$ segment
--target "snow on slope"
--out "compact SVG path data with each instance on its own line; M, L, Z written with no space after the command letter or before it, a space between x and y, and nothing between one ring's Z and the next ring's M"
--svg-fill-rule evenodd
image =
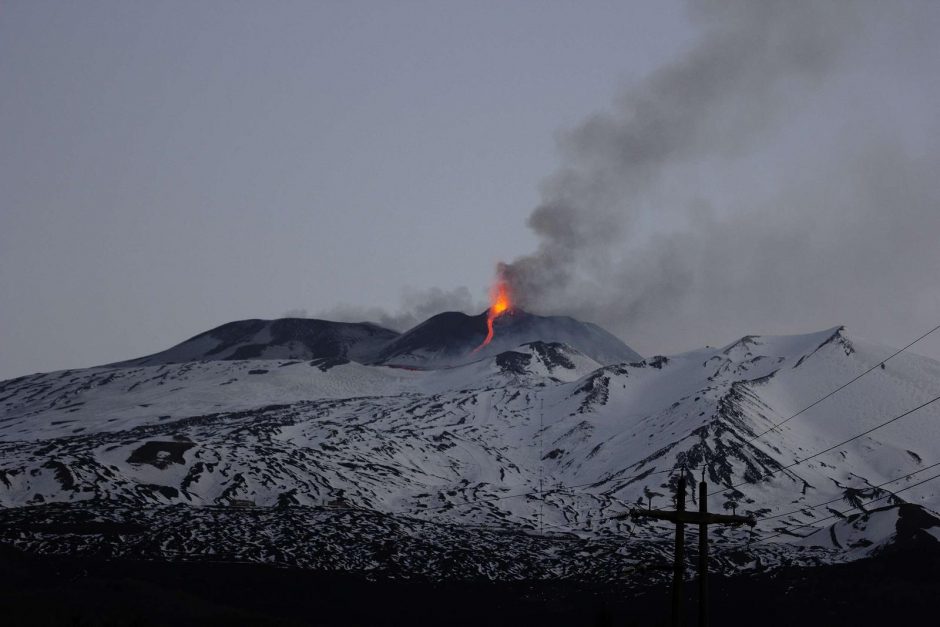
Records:
M834 549L854 558L868 557L903 546L928 545L940 546L940 518L917 505L902 503L854 512L832 524L796 541L799 546L817 546Z
M221 411L240 411L274 404L369 395L396 395L408 390L417 377L416 373L399 369L367 367L357 363L318 359L309 361L284 360L214 361L118 368L102 367L34 375L0 383L0 410L3 416L0 426L0 440L41 440L107 431L112 432Z
M601 485L588 491L637 502L645 493L670 494L670 484L659 474L637 481L637 476L685 466L699 470L704 460L709 483L728 486L746 480L754 482L716 495L711 506L765 515L834 499L881 495L873 486L940 460L940 408L932 406L821 457L785 470L785 466L850 437L940 394L940 363L908 353L900 355L853 386L750 444L754 437L890 355L890 349L847 338L840 328L818 333L788 337L746 337L722 349L697 351L664 360L658 369L608 368L591 375L573 394L561 388L552 391L564 413L589 416L573 434L570 419L548 428L559 453L554 462L570 484L599 479ZM927 484L904 497L936 508L940 503L938 484ZM776 520L776 525L810 522L826 512L810 511ZM590 461L582 452L592 445Z
M841 328L794 336L747 336L725 347L606 366L561 343L531 342L454 367L422 371L351 363L256 360L102 368L25 377L0 383L0 504L8 508L55 503L136 507L232 505L285 508L351 507L400 519L418 519L451 526L456 539L469 524L515 531L536 529L540 517L547 529L595 538L633 528L635 538L654 543L669 536L666 527L608 519L632 504L654 498L654 505L666 506L681 467L697 480L702 465L717 493L709 499L712 511L731 510L763 516L798 511L758 526L764 534L797 523L809 534L832 512L808 507L829 500L842 509L918 480L872 487L940 460L940 407L932 406L818 458L791 468L785 467L940 394L940 363L912 354L902 353L842 392L750 444L752 438L892 354L890 349L848 337ZM940 506L940 480L903 493L898 499L936 509ZM829 560L855 556L845 545L821 542ZM721 529L714 532L720 543L741 540L739 530Z

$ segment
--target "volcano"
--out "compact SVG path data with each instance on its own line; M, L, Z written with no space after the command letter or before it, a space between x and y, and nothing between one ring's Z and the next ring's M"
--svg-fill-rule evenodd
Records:
M332 363L351 361L366 364L428 368L449 367L478 360L532 342L560 343L576 350L602 365L640 361L642 357L615 336L596 325L561 316L538 316L519 309L515 309L494 319L494 338L487 346L479 347L487 333L487 311L474 316L458 312L445 312L434 316L402 334L369 322L349 323L315 319L287 318L272 320L252 319L231 322L201 333L162 352L114 364L110 366L147 366L202 361L265 360L327 360Z
M849 336L841 326L795 336L747 335L725 346L642 359L616 338L590 323L508 309L493 318L493 339L483 347L489 314L438 314L403 334L373 325L299 319L239 321L208 331L157 355L108 366L31 375L0 383L0 542L40 555L155 561L226 559L307 569L438 581L462 579L665 582L673 556L673 529L647 521L628 521L621 516L634 503L666 508L680 473L714 486L708 508L758 517L753 545L744 552L746 533L732 528L713 531L716 574L844 562L904 547L940 551L940 404L924 404L940 393L940 362ZM851 388L818 400L861 374Z
M164 351L151 355L110 365L117 366L143 366L202 361L293 359L307 360L312 359L371 361L386 344L398 337L398 333L371 323L349 323L303 318L284 318L273 320L251 319L231 322L201 333Z
M603 365L640 361L642 357L618 338L596 325L563 316L539 316L520 309L513 309L493 319L494 334L491 342L481 346L488 333L487 323L488 311L474 316L456 312L445 312L432 317L393 340L380 352L378 362L383 364L428 367L445 367L458 365L510 350L531 342L548 342L565 344Z

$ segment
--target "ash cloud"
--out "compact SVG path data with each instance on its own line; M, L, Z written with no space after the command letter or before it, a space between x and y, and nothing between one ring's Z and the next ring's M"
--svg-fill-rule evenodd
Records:
M598 323L620 334L640 352L669 352L731 339L744 333L800 332L846 323L865 334L898 343L927 325L938 304L940 210L936 146L912 148L903 137L906 125L890 115L907 100L890 90L932 76L924 46L936 52L929 24L937 24L936 9L928 4L784 2L705 2L692 4L691 15L704 31L701 40L685 54L624 93L609 112L594 115L560 137L561 168L543 184L542 201L527 221L539 240L538 250L500 267L521 307L542 313L563 313ZM927 81L917 97L937 105L936 81ZM892 79L869 78L897 70Z

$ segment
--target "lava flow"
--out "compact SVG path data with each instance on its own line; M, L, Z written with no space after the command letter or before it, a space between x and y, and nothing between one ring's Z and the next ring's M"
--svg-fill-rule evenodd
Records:
M485 346L490 343L494 335L494 320L501 315L512 309L509 287L502 278L498 278L491 291L491 304L487 312L487 334L484 340L473 352L477 352Z

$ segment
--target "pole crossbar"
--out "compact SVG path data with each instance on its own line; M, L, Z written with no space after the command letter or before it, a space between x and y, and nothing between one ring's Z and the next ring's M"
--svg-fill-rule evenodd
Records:
M707 512L707 484L703 479L699 484L699 512L686 511L686 479L682 475L677 482L675 510L643 509L636 509L616 515L614 518L649 518L668 521L675 524L676 531L672 589L672 627L684 626L683 587L684 572L685 524L697 524L699 528L699 552L698 567L699 601L698 622L700 627L706 627L708 614L708 539L707 530L708 526L717 524L737 526L746 524L752 527L757 523L754 517L711 513Z

